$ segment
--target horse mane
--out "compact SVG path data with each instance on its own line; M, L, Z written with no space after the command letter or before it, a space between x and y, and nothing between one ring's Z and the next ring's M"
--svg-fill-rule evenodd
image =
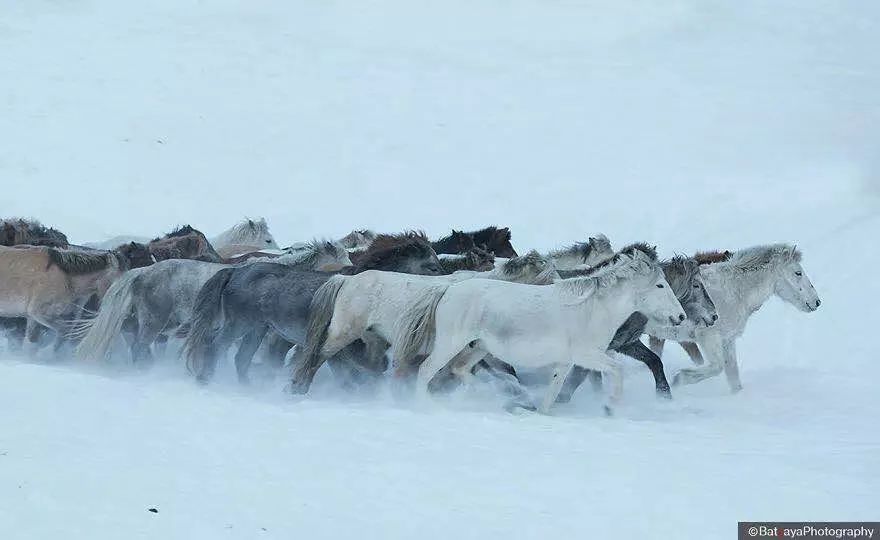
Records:
M767 270L792 261L799 263L802 259L802 254L794 245L779 243L752 247L740 250L732 254L728 261L719 264L719 266L731 269L743 273Z
M605 264L600 268L587 275L580 276L562 280L556 283L562 290L575 296L585 298L597 291L611 286L619 282L641 275L645 275L651 272L660 271L656 261L651 259L649 255L639 249L635 249L627 253L618 253L615 264Z
M715 250L715 251L698 252L692 257L701 265L708 265L728 261L733 256L733 252L728 250L722 251Z
M360 236L370 244L375 239L377 235L374 231L367 229L355 229L338 241L347 249L352 249L358 247L358 242Z
M49 266L54 265L66 273L72 275L79 275L91 273L106 269L111 264L111 260L115 259L119 264L121 255L117 253L109 252L92 253L90 252L70 250L61 250L53 248L48 248Z
M314 239L302 246L290 251L284 255L271 259L271 262L290 265L311 265L319 258L324 255L335 258L339 258L343 255L349 254L341 243L327 240Z
M577 256L584 264L595 250L611 251L611 241L603 234L598 234L597 236L591 237L585 242L576 242L568 246L554 250L549 253L550 257L559 257L569 255Z
M501 265L501 269L504 274L508 276L514 276L520 273L527 267L537 267L543 264L550 264L550 261L535 250L531 250L523 255L515 257L509 259Z
M204 236L205 235L198 230L193 228L191 225L187 224L187 225L177 227L173 230L165 235L161 237L154 238L151 242L157 242L168 239L183 237L193 234Z
M27 218L15 217L10 218L0 219L0 224L8 238L6 239L12 244L48 245L54 247L61 247L65 248L69 245L69 241L64 233L52 227L48 227L42 224L39 220Z
M684 302L692 296L694 290L691 286L698 276L700 271L700 263L694 258L679 255L675 255L672 259L660 262L660 265L669 284L680 301ZM675 286L683 283L686 286Z
M413 256L428 256L432 249L430 242L423 231L408 231L398 234L381 234L377 236L365 251L356 255L357 261L352 262L362 269L376 268L395 258Z

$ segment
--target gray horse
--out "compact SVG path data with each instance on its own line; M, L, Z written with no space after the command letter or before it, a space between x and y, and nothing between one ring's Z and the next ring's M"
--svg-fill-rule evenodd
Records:
M700 264L693 258L678 256L660 263L667 280L682 306L691 324L704 327L711 327L718 318L714 303L707 292L700 275ZM670 389L660 357L640 341L641 334L649 332L653 326L663 326L662 322L650 321L643 313L636 312L620 327L609 345L608 350L618 352L645 363L651 371L655 381L655 388L658 395L665 398L671 398ZM575 366L569 374L557 400L561 402L569 401L573 393L588 375L595 389L601 385L601 374ZM568 277L579 272L559 272L564 277Z
M152 358L150 347L155 343L162 346L169 337L177 335L179 328L190 320L198 291L216 273L232 266L185 259L168 259L149 267L128 271L110 287L95 318L81 322L79 333L85 335L76 352L82 358L106 358L117 336L123 335L129 343L134 363L149 362ZM340 244L316 241L296 253L273 259L279 263L302 269L331 271L336 270L350 263L347 252ZM260 259L253 259L243 264L251 264Z
M240 382L247 383L252 358L268 331L272 330L290 343L302 345L305 340L310 306L315 292L334 274L302 271L274 263L258 263L248 266L221 270L211 277L198 294L189 333L184 348L188 367L201 383L208 382L213 375L218 358L238 339L242 340L234 358ZM398 235L379 235L372 243L358 265L344 269L343 274L355 274L372 269L424 275L440 275L443 269L437 256L424 234L411 232ZM363 350L364 345L362 341L341 352L330 364L338 374L347 377L361 371L354 360Z

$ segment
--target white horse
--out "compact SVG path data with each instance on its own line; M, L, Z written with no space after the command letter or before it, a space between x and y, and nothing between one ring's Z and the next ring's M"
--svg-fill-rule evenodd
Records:
M707 365L682 370L674 376L673 384L692 384L717 375L724 369L732 393L742 389L737 360L735 342L743 333L748 320L770 297L775 295L803 312L813 312L820 306L821 302L815 289L801 265L802 254L793 246L782 243L749 248L733 253L722 254L721 261L701 266L701 274L705 286L716 306L719 318L712 327L694 327L688 324L663 332L653 329L652 335L681 342L694 342L708 359ZM655 353L662 354L663 341L654 339L651 343ZM704 254L703 261L714 256Z
M268 227L265 218L260 218L256 220L247 218L226 231L208 240L220 256L224 258L229 258L246 253L261 250L279 250L278 246Z
M614 256L614 252L610 240L603 234L599 234L589 238L587 242L577 242L567 247L554 250L547 255L553 262L557 269L564 270L584 269L592 267Z
M331 357L358 338L369 345L370 367L377 372L379 363L384 364L384 355L388 345L394 341L398 320L414 301L431 288L477 278L543 285L551 284L559 277L552 263L533 250L525 255L513 258L489 272L461 271L449 275L427 276L370 270L354 275L338 275L331 278L316 291L311 307L305 347L301 357L297 358L295 372L291 388L302 394L307 389L314 375L326 359ZM395 365L395 373L403 368Z
M649 316L679 324L686 319L683 309L656 262L637 248L621 251L614 261L589 276L562 280L548 286L536 286L489 280L468 280L432 290L418 302L424 309L408 310L400 324L394 344L394 355L421 348L431 348L431 353L419 369L417 391L424 398L428 393L429 383L439 371L458 356L452 372L467 380L474 364L488 354L512 364L532 367L555 366L555 373L540 410L546 413L555 401L568 372L574 364L605 373L613 383L610 401L606 408L609 413L622 394L622 373L620 365L606 350L616 331L633 312L639 311Z

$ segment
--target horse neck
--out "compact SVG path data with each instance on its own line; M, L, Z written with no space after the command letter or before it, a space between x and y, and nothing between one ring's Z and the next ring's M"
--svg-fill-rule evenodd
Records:
M759 309L774 293L774 285L776 278L776 273L775 268L769 268L734 274L726 285L722 281L722 287L727 288L732 288L732 292L737 299L743 304L742 306L747 313L751 313Z
M97 293L101 296L115 279L122 274L122 270L114 265L101 270L86 274L69 276L69 282L74 295L78 296Z

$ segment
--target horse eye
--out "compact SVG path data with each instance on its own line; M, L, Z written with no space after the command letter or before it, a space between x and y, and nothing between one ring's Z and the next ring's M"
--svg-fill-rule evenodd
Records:
M698 289L701 287L697 284L694 284L693 287L694 289Z
M794 273L796 274L795 275L799 277L803 276L802 275L802 272L798 271Z
M664 286L663 284L657 284L656 287L661 289L665 287Z
M267 244L271 244L271 240L267 240L269 239L265 240L265 241Z

